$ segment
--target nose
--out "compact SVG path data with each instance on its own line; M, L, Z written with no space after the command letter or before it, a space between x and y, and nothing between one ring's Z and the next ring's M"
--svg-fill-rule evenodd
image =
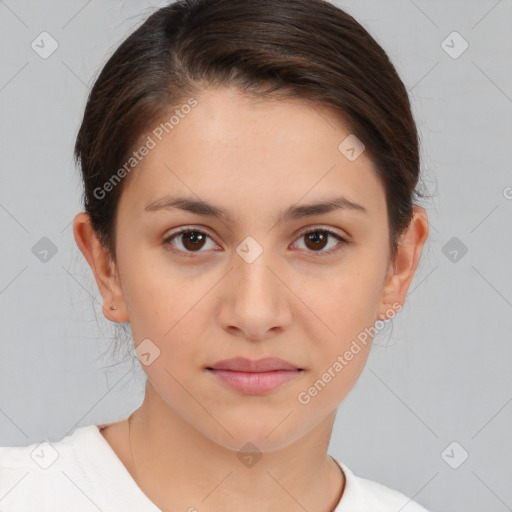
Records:
M220 302L218 310L218 319L224 329L234 334L252 341L262 341L278 334L291 324L292 316L289 297L293 296L287 287L283 284L276 259L271 257L270 250L263 250L256 259L246 258L243 252L241 257L236 251L233 255L233 265L223 281L220 296Z

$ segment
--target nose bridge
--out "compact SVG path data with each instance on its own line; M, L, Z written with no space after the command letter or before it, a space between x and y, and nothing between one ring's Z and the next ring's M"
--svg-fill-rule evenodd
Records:
M276 264L278 259L271 253L270 242L265 246L257 241L254 236L248 236L234 248L232 268L227 277L221 308L221 321L225 328L234 329L243 332L248 339L263 339L269 331L277 327L282 327L291 321L290 311L285 307L286 291L275 274L279 274ZM269 241L269 236L264 239Z
M262 293L267 294L276 286L275 277L269 269L275 264L275 259L272 255L270 246L269 237L265 237L266 244L261 243L254 237L249 235L239 243L235 250L233 274L233 277L240 285L238 292L248 293L250 295L254 293ZM261 234L258 238L261 240L264 238ZM267 300L271 298L267 296Z

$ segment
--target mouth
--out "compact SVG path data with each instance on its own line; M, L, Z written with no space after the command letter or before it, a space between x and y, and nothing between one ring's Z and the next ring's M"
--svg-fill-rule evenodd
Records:
M306 370L279 358L269 357L257 360L252 360L244 358L236 358L220 361L214 365L204 368L224 385L231 389L247 395L262 395L273 391L302 374Z
M225 370L243 372L265 372L286 370L295 371L304 369L289 362L277 357L267 357L256 360L253 360L241 357L237 357L220 361L209 367L206 369L213 370Z

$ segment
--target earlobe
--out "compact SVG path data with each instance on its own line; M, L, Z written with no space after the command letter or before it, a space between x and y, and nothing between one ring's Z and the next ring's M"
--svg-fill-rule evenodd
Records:
M73 231L75 240L79 248L92 270L97 284L103 300L102 310L105 317L111 321L120 323L129 321L125 302L121 287L117 278L116 267L108 250L102 245L92 227L89 215L85 212L81 212L75 216L73 223Z
M428 236L428 219L425 210L418 206L413 207L413 216L407 229L402 235L399 241L396 256L393 262L390 262L390 268L382 294L382 299L378 314L381 319L386 316L386 311L398 304L405 304L406 295L413 278L421 256L422 250Z

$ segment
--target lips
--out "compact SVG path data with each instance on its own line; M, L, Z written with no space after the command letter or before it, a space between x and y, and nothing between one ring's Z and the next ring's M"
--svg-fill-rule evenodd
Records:
M268 357L257 360L253 360L240 357L220 361L206 369L219 370L228 370L242 372L265 372L281 370L303 370L300 368L295 365L277 357Z
M291 363L279 358L270 357L254 360L239 357L231 359L220 361L211 367L205 368L224 386L241 394L250 395L264 395L277 389L286 383L298 377L305 370Z

